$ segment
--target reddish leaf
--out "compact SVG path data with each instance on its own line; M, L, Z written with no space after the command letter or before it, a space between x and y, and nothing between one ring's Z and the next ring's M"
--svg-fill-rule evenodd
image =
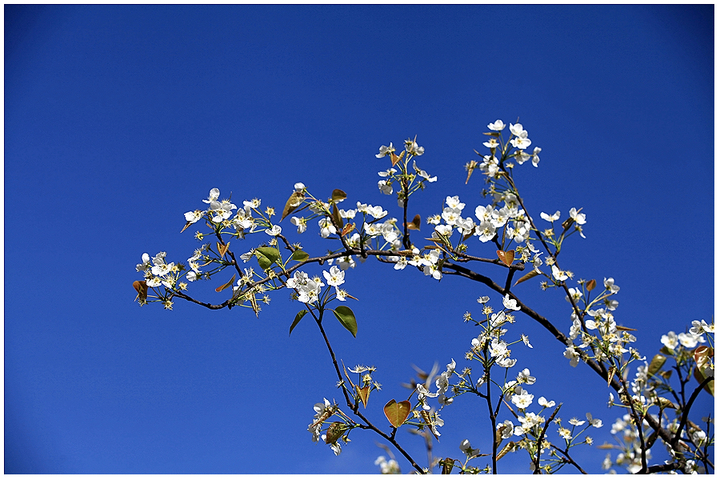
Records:
M147 297L147 286L146 281L142 280L144 281L134 281L133 284L134 289L137 291L139 299L144 301Z
M505 264L508 266L511 266L515 258L515 252L516 251L512 250L505 252L501 250L497 250L497 255L500 260Z
M216 292L220 292L233 284L235 280L235 275L233 275L231 279L225 284L215 289Z
M405 400L398 403L392 398L384 407L383 411L393 427L398 428L405 422L411 411L412 407L409 401Z
M412 222L407 225L408 230L420 230L421 220L421 218L419 214L418 214L413 218Z
M370 392L370 385L369 385L362 388L356 387L360 400L365 408L367 405L368 400Z

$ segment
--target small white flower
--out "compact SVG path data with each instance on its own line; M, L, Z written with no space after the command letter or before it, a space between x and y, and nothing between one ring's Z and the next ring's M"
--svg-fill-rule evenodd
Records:
M541 212L540 217L544 220L549 221L547 222L552 222L559 219L561 214L560 215L560 211L556 211L552 216L548 215L547 213Z
M503 303L504 307L510 310L517 311L521 309L521 307L517 305L517 301L515 299L511 299L509 295L510 294L506 294L503 299Z
M556 265L552 265L552 271L553 277L557 280L562 282L566 280L570 277L568 277L567 272L560 270Z
M569 346L565 351L563 355L568 359L570 360L570 363L572 367L576 367L578 365L580 357L578 353L576 352L574 348Z
M579 210L574 209L576 208L571 208L569 212L570 217L579 225L582 225L586 223L586 215L582 213L579 213Z
M275 225L270 228L265 230L265 234L266 233L271 236L276 236L281 234L282 230L282 229L279 225Z
M544 398L546 397L540 397L538 401L538 404L543 407L547 408L551 408L556 405L554 401L548 401Z
M586 415L587 421L588 419L589 424L596 428L600 428L604 425L601 419L594 419L589 411Z
M678 346L678 338L675 332L671 331L666 335L662 335L661 339L661 343L667 347L668 349L673 350Z
M461 443L459 449L468 457L472 457L479 454L481 450L477 449L473 449L468 439L464 439Z
M337 287L345 282L344 278L345 272L341 270L336 266L332 266L329 271L323 271L323 275L326 280L328 285Z
M487 125L488 129L495 131L500 131L504 129L506 125L502 122L503 121L499 119L492 123Z
M390 143L389 146L382 146L379 148L379 152L380 153L376 154L376 158L382 158L387 155L395 151L395 150L392 143Z

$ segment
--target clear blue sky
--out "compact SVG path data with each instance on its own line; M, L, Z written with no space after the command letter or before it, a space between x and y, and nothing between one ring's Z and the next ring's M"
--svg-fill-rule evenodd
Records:
M415 136L426 151L419 166L440 178L410 208L424 217L441 211L444 198L453 194L472 207L482 203L480 173L466 186L464 166L481 149L487 124L497 119L522 123L542 151L539 169L525 164L515 177L532 216L582 207L587 215L586 240L574 237L562 254L564 267L583 278L613 277L620 288L617 322L638 329L638 348L650 357L661 347L660 336L670 330L681 331L695 319L711 320L714 305L713 6L51 6L5 5L5 473L375 473L378 437L358 431L338 458L324 444L313 444L306 429L321 398L341 399L323 341L312 322L302 322L288 338L288 327L300 306L279 291L257 320L249 309L213 312L179 301L173 312L134 303L135 266L143 253L167 252L170 260L185 261L198 245L190 230L180 235L186 211L199 208L213 186L239 202L256 197L281 210L295 182L302 181L319 196L341 187L352 201L383 205L398 217L394 200L377 191L377 172L388 167L374 156L379 146ZM448 276L439 283L410 270L399 272L372 261L346 273L346 283L360 327L355 340L335 321L327 329L345 364L375 364L382 387L367 410L382 425L381 405L408 392L398 385L411 379L414 364L426 369L463 357L477 331L462 321L464 311L477 312L481 286ZM606 408L607 387L582 364L574 370L562 356L562 345L522 317L512 332L529 334L534 347L531 357L518 348L518 361L539 378L530 393L563 402L562 418L592 413L609 425L623 412ZM473 411L472 399L462 397L444 411L446 425L435 455L458 457L461 439L488 451L486 419ZM569 330L568 302L530 280L515 290L532 307ZM589 446L577 454L588 470L599 472L603 453ZM325 247L313 230L298 239L286 219L283 232L323 252ZM400 437L417 458L425 459L421 440L406 433ZM505 469L526 471L526 458L519 455ZM611 439L607 428L595 434L596 444ZM492 257L494 250L477 245L476 254Z

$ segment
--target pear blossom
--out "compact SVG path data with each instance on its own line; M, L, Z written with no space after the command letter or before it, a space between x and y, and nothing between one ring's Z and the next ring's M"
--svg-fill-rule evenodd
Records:
M539 147L535 147L533 151L532 158L532 162L533 166L537 168L539 163L540 159L538 154L543 150Z
M143 253L142 258L142 263L136 265L136 271L140 272L141 271L145 271L149 268L151 268L150 263L150 259L149 254L145 253Z
M545 420L543 417L529 411L524 417L518 417L518 419L521 423L521 425L515 427L514 434L517 436L522 436L527 433L528 433L537 425L542 424Z
M526 384L531 385L535 383L537 378L530 375L530 371L527 367L520 372L518 374L516 378L518 384Z
M522 124L518 123L519 124L510 124L510 132L515 136L520 136L524 131L527 135L527 133L524 129Z
M483 143L484 146L488 148L496 148L500 146L500 145L495 138L492 138L488 141Z
M418 167L417 166L415 161L413 161L413 167L419 177L431 183L437 181L437 176L430 177L428 173Z
M472 457L477 455L481 452L480 451L479 449L473 449L468 439L464 439L461 443L459 449L468 457Z
M527 132L523 131L517 136L510 141L510 142L514 147L522 150L528 147L532 143L528 136Z
M572 367L576 367L578 365L580 357L579 355L572 346L568 346L570 347L567 347L564 353L565 358L569 359Z
M506 125L499 119L492 123L487 125L487 128L494 131L500 131L504 129Z
M292 216L294 217L291 217L291 223L296 226L297 226L297 232L300 234L304 233L307 229L307 221L305 218Z
M541 218L549 222L553 222L559 219L561 214L560 215L560 211L556 211L552 216L548 215L547 213L543 212L540 213Z
M393 192L393 188L391 183L386 180L382 180L378 181L378 187L381 192L386 195L391 195Z
M320 234L322 238L327 238L331 235L336 233L337 231L330 218L326 217L319 220L317 224L321 227Z
M494 338L491 343L489 352L492 357L498 358L503 357L508 354L507 345L504 341Z
M606 289L612 294L616 294L620 291L620 287L614 284L614 279L612 278L605 278L603 282Z
M405 142L405 148L409 155L419 156L423 155L424 151L423 147L419 146L415 140L407 139Z
M218 188L212 188L209 193L208 199L202 200L204 203L208 203L209 204L218 199L220 193Z
M586 413L586 417L590 425L594 427L595 428L600 428L604 425L601 419L596 419L592 417L591 413L587 412L589 413Z
M586 223L586 215L577 210L574 207L570 209L569 214L572 219L579 225L582 225Z
M667 335L662 335L660 342L668 348L668 349L673 350L677 347L679 342L678 337L673 331L669 331Z
M461 210L465 207L464 203L460 202L459 197L458 195L452 197L448 196L446 198L446 204L449 208L453 208Z
M538 400L538 404L543 407L547 408L551 408L556 405L554 401L549 401L544 397L540 397Z
M498 159L494 156L493 157L487 155L483 157L483 161L478 166L479 169L490 177L492 178L498 176L499 172L499 163Z
M476 226L475 230L475 234L478 235L480 241L484 243L490 241L494 238L496 233L496 229L491 222L482 222L481 224Z
M380 467L381 474L400 474L401 472L400 467L398 463L395 459L387 459L383 456L379 456L374 463Z
M379 148L379 152L380 153L376 154L376 158L382 158L387 155L395 151L395 150L392 143L390 143L389 146L382 146Z
M574 417L567 422L574 426L581 426L586 423L584 422L586 421L582 421Z
M326 280L328 285L336 287L344 283L344 278L345 272L341 270L336 266L332 266L329 271L323 271L323 275Z
M266 233L271 236L276 236L280 235L282 231L282 227L278 225L273 225L272 227L265 230L265 234Z
M195 211L185 212L184 216L187 222L191 224L195 223L202 218L206 212L205 211L197 210L193 210Z
M561 282L566 280L569 278L567 274L567 272L560 270L556 265L552 265L552 271L553 277L557 280Z
M521 309L521 307L517 305L517 301L515 299L511 299L509 295L510 294L506 294L503 299L503 303L504 307L510 310L516 311Z
M699 321L694 319L692 322L692 326L689 331L692 334L698 336L702 335L705 333L714 333L714 323L709 325L708 325L704 319Z
M514 427L513 423L509 420L505 420L504 422L496 426L496 430L500 436L504 439L510 438L513 433Z
M696 347L698 343L704 343L704 338L694 335L690 333L678 333L678 339L681 345L688 349L692 349Z

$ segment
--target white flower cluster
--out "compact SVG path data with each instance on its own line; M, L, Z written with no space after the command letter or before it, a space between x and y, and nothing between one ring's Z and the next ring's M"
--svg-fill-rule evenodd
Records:
M466 205L459 200L459 196L446 196L446 206L441 214L430 217L427 222L435 225L434 236L441 235L447 238L451 236L454 230L458 232L463 236L473 235L478 237L481 242L486 243L495 237L497 230L507 226L506 236L521 244L529 240L531 229L531 224L524 210L519 207L519 201L515 195L508 193L504 194L496 193L493 204L485 206L477 206L474 210L478 223L471 217L463 217L462 211ZM493 205L498 205L502 202L503 206L499 208Z
M252 216L253 210L257 210L261 204L261 200L255 199L243 202L243 208L238 210L232 219L233 210L237 210L239 208L228 199L218 200L220 193L219 188L212 188L207 199L201 200L209 205L208 210L197 210L186 212L184 215L187 222L186 227L206 217L213 223L234 227L239 232L246 233L254 233L259 225L256 218ZM265 231L269 234L276 237L281 231L281 227L277 225L273 225Z
M140 271L144 272L146 283L148 287L157 287L163 285L168 288L173 288L177 281L177 274L179 270L178 266L173 262L169 263L165 263L166 252L159 252L156 256L152 257L152 266L150 256L145 252L142 256L142 263L136 265L136 271Z
M661 337L661 343L671 350L676 350L679 344L688 349L693 349L700 343L705 343L704 333L714 333L714 324L708 325L705 320L692 320L692 326L687 333L674 334L675 332L671 331Z
M398 462L393 458L387 459L383 456L379 456L374 463L380 467L381 474L400 474L401 472Z

